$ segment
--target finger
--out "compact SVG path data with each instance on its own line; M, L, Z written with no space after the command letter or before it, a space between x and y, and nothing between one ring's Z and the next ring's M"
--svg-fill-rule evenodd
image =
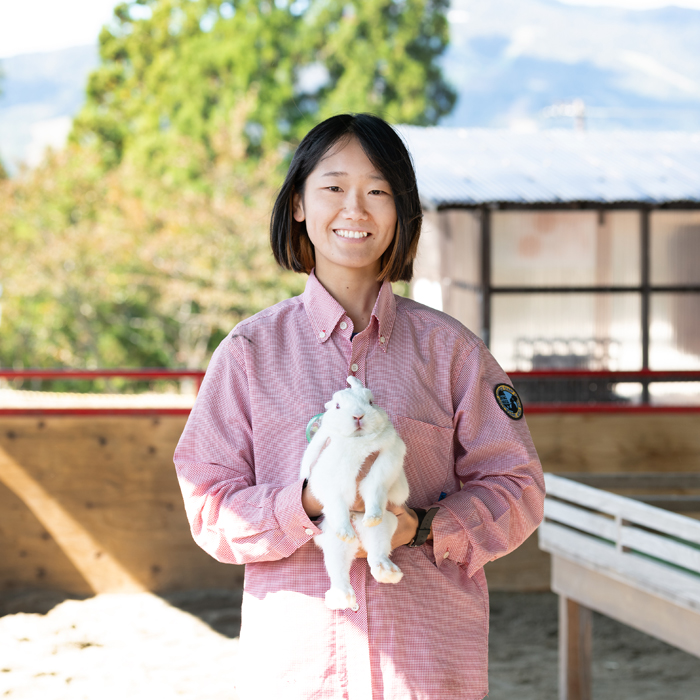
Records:
M358 482L362 480L367 474L376 460L379 455L379 452L374 452L369 455L364 461L357 478Z
M405 505L401 506L396 505L391 503L387 503L387 510L399 516L405 513L409 510Z

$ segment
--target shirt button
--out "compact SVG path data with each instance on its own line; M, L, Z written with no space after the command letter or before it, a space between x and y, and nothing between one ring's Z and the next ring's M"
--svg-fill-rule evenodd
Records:
M325 338L326 334L324 331L320 331L318 335L320 339Z
M352 372L357 372L359 368L357 364L353 363L350 368Z
M449 557L449 551L447 551L443 554L443 558L446 559Z
M305 531L306 534L310 536L314 534L314 532L312 529L308 528L306 528Z
M353 612L357 612L359 610L359 606L360 605L356 604L352 606L351 607L351 608Z
M383 336L382 335L379 339L379 342L382 344L384 344L386 341L385 337Z
M340 323L340 327L343 331L344 330L347 328L347 323L343 321L343 322Z

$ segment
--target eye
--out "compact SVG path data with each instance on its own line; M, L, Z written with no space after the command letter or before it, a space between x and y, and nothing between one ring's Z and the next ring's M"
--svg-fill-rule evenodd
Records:
M371 400L369 400L369 405L373 405L373 401Z
M340 409L340 406L338 402L336 405L336 409Z
M328 186L326 189L332 192L340 192L342 191L340 187L338 186Z

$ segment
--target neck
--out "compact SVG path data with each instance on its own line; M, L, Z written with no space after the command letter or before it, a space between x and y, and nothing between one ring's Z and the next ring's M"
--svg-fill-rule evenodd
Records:
M353 323L354 332L361 332L368 326L375 303L382 284L376 280L376 272L369 274L363 271L345 270L341 272L335 269L331 275L316 267L315 273L318 280L337 302L343 307Z

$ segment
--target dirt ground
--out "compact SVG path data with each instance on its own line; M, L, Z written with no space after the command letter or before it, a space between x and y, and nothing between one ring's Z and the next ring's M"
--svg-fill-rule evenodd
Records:
M18 700L154 700L236 700L231 688L236 674L237 637L240 625L240 593L221 591L194 591L161 598L150 594L103 595L83 600L70 600L57 593L33 592L0 596L0 696ZM557 601L553 594L514 594L496 593L492 595L492 619L490 645L490 700L557 700ZM594 619L593 697L597 700L700 700L700 660L612 620L596 615Z

